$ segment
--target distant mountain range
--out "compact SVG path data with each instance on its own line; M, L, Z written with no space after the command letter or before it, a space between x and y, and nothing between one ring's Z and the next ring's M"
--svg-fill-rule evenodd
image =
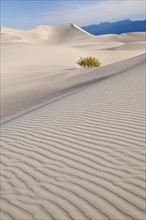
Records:
M107 22L102 23L95 25L97 24L82 27L82 29L83 29L88 32L94 35L111 34L118 34L130 32L142 32L146 31L146 20L142 20L134 21L127 19L128 20L124 20L111 23Z

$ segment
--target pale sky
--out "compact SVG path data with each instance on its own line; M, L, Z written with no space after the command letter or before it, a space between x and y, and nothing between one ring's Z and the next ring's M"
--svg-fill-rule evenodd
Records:
M12 28L25 29L29 29L34 27L38 25L60 25L68 23L73 23L79 26L82 26L92 24L98 24L106 21L110 22L127 19L136 20L145 20L145 4L146 4L145 0L116 0L112 1L108 0L104 0L100 1L96 0L92 1L93 0L79 0L81 1L75 0L51 0L53 1L47 0L1 0L1 26L11 27Z

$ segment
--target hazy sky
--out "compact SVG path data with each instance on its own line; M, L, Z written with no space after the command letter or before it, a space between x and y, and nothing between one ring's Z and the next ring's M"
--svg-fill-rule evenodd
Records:
M139 20L139 19L144 20L145 19L145 0L116 0L112 1L108 0L104 0L100 1L96 0L79 0L81 1L75 0L51 0L53 1L47 0L1 0L1 26L5 26L13 28L27 29L32 28L38 25L59 25L67 23L74 23L79 26L82 26L90 24L97 24L101 22L109 21L109 22L126 19Z

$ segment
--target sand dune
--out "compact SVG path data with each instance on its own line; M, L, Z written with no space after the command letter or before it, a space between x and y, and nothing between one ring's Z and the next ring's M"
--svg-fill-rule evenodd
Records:
M36 43L41 42L39 43L56 44L67 44L71 41L75 42L77 44L79 40L80 45L86 41L90 43L94 42L98 43L115 42L129 43L134 42L138 42L145 41L145 34L144 32L138 33L140 32L122 34L118 35L114 34L110 34L97 36L92 35L80 28L74 24L65 24L67 25L57 26L48 26L42 25L38 26L31 30L17 30L3 27L1 28L1 32L2 36L1 43L10 42L16 41L17 39L17 44L20 40L29 43Z
M1 33L1 49L2 53L1 60L2 67L1 68L3 73L17 72L22 73L35 73L39 70L48 71L50 66L59 66L69 68L78 68L76 63L78 59L82 56L88 56L92 55L97 57L102 62L102 66L117 62L123 60L145 53L145 33L133 33L118 35L113 35L93 36L82 30L78 26L71 24L55 27L43 26L39 26L31 30L15 30L6 28L2 28Z
M58 26L45 26L41 25L31 30L18 30L2 27L1 33L9 36L9 41L11 42L13 42L13 37L18 38L19 38L18 41L19 43L19 39L24 40L29 43L36 43L40 42L43 43L54 44L52 43L58 44L71 40L71 39L76 40L78 39L87 37L92 36L92 35L81 29L77 26L73 24L66 24L68 25ZM3 38L3 42L7 41L7 37ZM10 36L12 37L12 41L11 41Z
M118 35L92 36L72 24L59 27L52 27L40 26L28 31L22 31L2 28L1 47L1 67L1 105L1 182L1 220L29 220L33 219L38 220L87 220L91 219L102 220L145 220L145 200L145 105L145 62L144 33L133 33ZM80 56L90 56L97 56L102 62L102 67L89 69L80 69L75 63Z
M119 74L124 63L119 63L116 67L113 63L109 68L110 72L108 76L104 75L102 80L98 80L98 71L94 70L91 74L90 81L88 71L86 70L83 84L76 88L76 82L74 82L74 89L64 97L60 98L56 101L46 105L3 125L2 130L2 170L2 219L93 219L144 219L145 203L145 185L144 166L145 162L144 153L144 142L145 128L144 119L145 115L144 108L144 91L145 87L144 74L144 56L125 62L125 69ZM112 69L115 69L115 73L112 77ZM103 73L108 69L105 66Z
M114 47L110 47L109 50L122 50L127 51L128 49L128 51L132 50L136 51L135 50L141 51L139 50L145 50L146 46L146 43L144 42L137 42L139 43L135 42L137 43L129 43L121 45Z
M141 32L136 32L132 33L127 33L118 35L114 34L103 35L101 36L96 36L95 39L99 41L99 38L101 42L107 42L112 41L112 42L114 41L126 43L137 42L141 42L141 41L145 42L145 33L143 32L139 33Z

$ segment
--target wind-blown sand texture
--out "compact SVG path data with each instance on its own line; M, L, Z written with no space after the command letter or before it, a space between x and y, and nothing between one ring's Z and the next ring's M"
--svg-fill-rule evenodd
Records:
M102 220L106 219L117 220L145 220L145 208L145 181L145 64L144 33L131 33L123 35L107 35L96 37L88 34L72 24L59 27L38 27L31 31L19 31L2 28L2 90L1 147L1 219L32 220L66 220L72 219L79 220ZM95 69L79 69L75 63L78 58L87 55L95 55L103 60L103 66Z

